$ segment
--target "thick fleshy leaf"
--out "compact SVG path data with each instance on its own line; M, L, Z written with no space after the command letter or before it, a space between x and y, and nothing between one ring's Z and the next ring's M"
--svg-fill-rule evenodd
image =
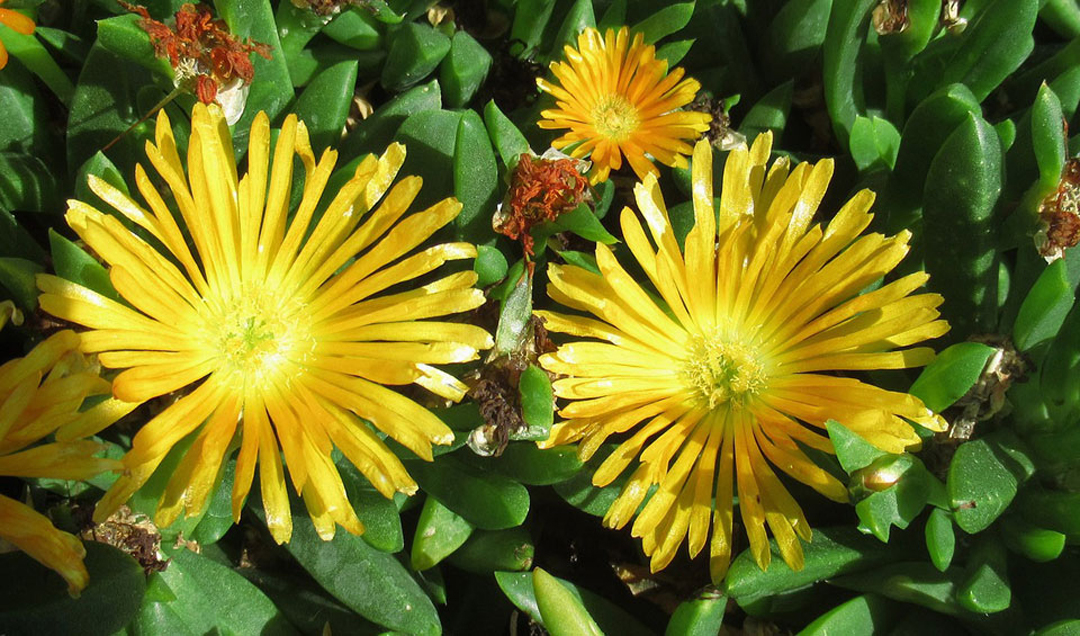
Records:
M685 2L683 3L674 3L664 7L632 27L632 32L640 32L644 34L645 42L649 44L654 43L670 34L678 32L689 23L695 8L695 2Z
M357 468L343 458L336 463L346 490L346 494L365 530L361 536L369 545L383 552L394 553L400 552L404 547L404 535L401 522L398 503L406 498L402 493L395 494L394 499L388 499L376 490Z
M489 531L479 529L469 537L460 548L451 554L448 561L455 566L469 572L485 575L498 571L525 571L532 567L535 550L530 532L525 528L521 526L502 530Z
M473 525L440 503L434 497L428 496L425 500L417 525L411 548L411 564L414 570L420 571L432 568L460 547L474 531Z
M534 591L538 608L545 627L552 636L602 636L603 632L590 615L579 599L557 579L540 568L536 568L532 574Z
M108 272L100 263L71 241L50 229L49 234L50 248L54 271L60 277L83 286L107 297L119 301L119 297L110 280Z
M292 512L294 519L292 539L285 546L289 552L326 591L363 617L392 629L415 634L436 634L441 632L439 617L432 602L395 556L375 549L361 538L340 530L332 541L326 542L319 537L299 500L294 499ZM254 506L257 515L263 516L261 506Z
M1004 545L994 537L983 536L975 543L965 568L967 577L957 591L957 601L963 607L972 612L989 614L999 612L1008 608L1011 603L1011 591L1007 575L1006 552Z
M433 80L427 83L416 86L395 97L379 107L371 116L361 122L352 130L339 149L340 156L346 161L368 153L380 153L390 144L402 123L410 116L420 112L438 110L442 102L440 87L437 81Z
M297 101L294 110L300 120L304 121L309 131L312 148L318 156L327 147L336 146L342 132L353 100L358 68L358 63L354 60L341 62L332 66L319 74L307 85Z
M4 177L0 182L0 208L19 211L42 212L50 214L59 214L63 209L61 189L55 171L40 158L26 154L2 152L0 156L0 172Z
M930 165L925 184L925 202L923 214L926 270L931 276L928 286L945 297L941 313L951 324L950 339L961 340L974 331L990 329L996 320L998 267L995 259L996 231L994 212L1003 183L1001 142L993 129L980 115L969 113L964 121L946 140Z
M664 636L711 636L720 633L728 598L711 585L694 597L680 603L672 615L664 632Z
M522 417L527 425L537 427L548 428L552 426L554 418L554 401L550 379L545 371L536 365L530 365L521 375L519 381L519 387L522 409Z
M476 287L481 288L487 287L500 281L507 275L508 263L506 258L500 250L494 247L483 245L477 245L477 255L473 268L477 273L478 277Z
M462 113L457 126L455 143L453 151L453 194L463 205L462 211L454 221L458 237L477 244L491 236L491 219L495 211L498 183L496 159L484 122L475 111L467 110Z
M1016 494L1019 485L1028 479L1034 472L1034 466L1026 455L1023 443L1011 432L1003 429L986 436L967 442L959 447L950 464L947 487L956 523L961 529L973 534L984 530L1006 509Z
M812 542L803 545L805 564L801 570L794 571L784 563L774 541L771 542L773 558L769 568L763 571L754 560L749 550L744 551L732 562L725 581L726 592L743 605L771 595L803 587L814 582L852 572L876 571L880 566L914 556L918 553L917 543L896 542L886 545L849 527L814 528Z
M64 634L85 633L90 626L99 634L110 634L122 629L136 614L146 589L146 581L141 567L128 555L114 547L89 541L85 545L87 554L84 562L90 575L90 583L77 600L69 596L66 584L59 575L18 551L0 555L0 570L5 574L0 580L0 634Z
M948 569L954 554L956 542L955 534L951 515L945 510L933 508L928 518L925 533L927 546L931 561L938 570L942 572Z
M529 144L519 129L507 118L493 101L489 101L484 110L484 120L490 137L504 164L511 165L519 159L520 155L530 151Z
M133 627L140 633L158 633L177 622L183 625L189 633L201 634L216 630L234 633L295 634L295 630L285 617L258 588L232 569L203 556L184 549L173 550L167 568L152 575L158 582L151 582L151 587L157 585L164 586L172 594L168 601L148 594Z
M565 587L568 591L605 633L629 636L644 636L653 633L616 604L598 595L561 578L551 577L559 584ZM499 586L510 601L533 620L544 626L544 621L538 606L534 584L533 574L529 572L496 572L495 577Z
M10 298L25 311L32 312L37 308L38 291L35 280L36 275L44 271L44 266L34 261L15 257L0 257L0 288L6 289Z
M863 438L840 423L830 419L826 424L830 438L836 451L836 455L845 471L851 473L869 465L875 460L888 454L875 447Z
M401 91L421 81L434 70L451 49L451 39L426 24L409 23L396 32L391 42L387 58L381 76L381 84L389 90L396 92Z
M800 632L800 636L826 636L830 634L864 635L871 636L886 629L898 619L903 611L902 606L874 593L856 597L830 610L816 619Z
M921 399L928 408L935 412L939 412L950 406L966 394L979 378L987 362L996 350L985 344L973 342L965 342L953 345L940 352L930 364L926 366L911 387L909 393Z
M528 514L530 503L529 493L522 485L496 473L476 468L451 456L445 455L437 458L433 463L411 460L405 462L410 473L425 492L478 528L492 530L507 528L520 525Z
M1046 267L1026 296L1021 306L1013 328L1013 340L1019 350L1026 351L1056 336L1065 320L1075 301L1076 280L1070 280L1065 259L1058 259Z
M1002 519L1001 526L1003 540L1010 549L1033 561L1040 562L1045 562L1053 560L1059 557L1064 549L1067 536L1057 531L1039 527L1018 516L1009 516Z
M835 132L842 145L846 146L856 118L865 112L862 77L859 72L863 47L872 9L878 3L874 0L833 0L823 50L823 66L825 99Z
M462 108L469 102L483 83L492 64L492 57L483 46L465 31L461 30L454 33L449 52L440 64L439 80L443 90L447 106L451 108Z
M509 443L500 456L482 459L483 465L526 485L551 485L563 482L577 475L583 466L574 447L565 446L548 449L541 449L531 442Z

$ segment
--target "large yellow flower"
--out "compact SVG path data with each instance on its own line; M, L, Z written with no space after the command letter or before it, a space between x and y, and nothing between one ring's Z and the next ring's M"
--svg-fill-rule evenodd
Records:
M4 25L18 33L25 35L32 35L35 29L35 24L32 19L18 12L8 9L0 8L0 24ZM0 42L0 69L3 69L7 64L9 55L4 45ZM5 0L0 0L1 6Z
M89 178L90 188L154 241L146 241L115 218L78 201L69 201L68 223L110 266L110 280L130 307L56 277L40 276L41 306L50 313L92 329L83 334L83 350L98 353L103 366L122 369L112 385L116 398L136 403L190 388L139 431L123 461L126 471L97 506L94 519L105 519L148 479L171 448L193 432L197 436L170 479L154 518L167 526L184 510L190 516L202 510L215 484L225 453L240 445L232 497L234 518L238 519L257 465L268 526L278 543L290 539L292 523L281 455L321 537L331 539L338 523L354 534L363 532L330 454L335 445L385 496L417 489L404 467L364 419L424 459L432 459L431 445L452 442L451 430L429 410L383 385L417 384L446 399L459 400L468 387L432 365L467 361L492 344L489 334L475 325L421 320L476 308L485 301L472 270L451 274L415 288L378 294L400 283L428 274L449 260L475 258L475 247L465 243L442 244L404 256L459 214L462 204L451 198L403 218L421 187L420 177L406 177L390 188L405 157L405 148L395 143L382 157L368 156L322 210L319 205L337 157L330 149L316 162L305 125L287 117L271 156L269 119L260 112L251 129L246 176L238 178L230 134L219 108L195 106L185 170L165 111L157 117L156 142L145 147L150 161L171 192L183 224L179 224L141 165L136 170L137 185L149 212L100 179ZM294 157L303 164L303 194L290 215Z
M831 441L820 432L828 418L840 421L883 450L900 453L920 440L905 418L938 430L944 422L911 395L888 391L832 372L913 367L927 363L934 354L929 348L904 348L948 331L935 309L943 300L936 294L910 295L928 279L924 273L912 274L859 296L859 292L888 273L907 253L910 234L859 236L871 221L872 191L857 193L825 227L810 224L833 173L832 160L790 168L785 157L768 166L772 135L762 135L750 149L738 148L727 157L718 217L714 208L711 150L703 141L694 149L692 174L695 224L680 251L655 178L649 175L634 191L657 249L653 249L636 215L627 208L621 217L624 240L660 297L652 296L624 270L606 245L596 245L598 275L574 266L551 265L549 295L563 305L595 315L598 319L540 311L548 329L592 339L565 344L540 359L546 370L569 377L554 382L555 394L570 401L545 446L580 441L580 454L588 459L611 434L630 433L596 471L593 484L607 486L637 457L641 459L604 521L617 529L632 519L652 486L659 485L631 526L656 570L666 567L687 536L691 557L703 550L711 525L711 570L716 581L726 573L731 553L735 493L754 558L763 569L770 561L766 523L785 561L795 569L804 563L799 538L809 542L812 533L801 510L773 471L777 468L835 501L847 501L846 486L813 463L796 443L833 453Z
M113 421L109 418L99 427L101 409L93 409L80 413L80 407L87 396L108 394L109 386L77 350L80 336L67 329L55 334L39 344L25 357L12 360L0 366L0 476L30 478L87 479L103 471L120 468L119 462L92 457L102 446L92 441L75 439L88 427L99 430ZM0 536L64 578L72 595L77 595L88 583L88 573L82 561L86 551L77 537L55 528L49 519L16 500L0 495ZM9 303L0 303L0 327L12 311ZM40 440L55 433L58 441L35 445Z
M577 143L569 152L575 158L589 157L594 165L589 179L594 184L608 179L609 171L620 169L624 155L640 179L658 171L646 154L669 166L686 167L691 147L688 143L708 130L711 115L677 110L693 101L701 85L694 79L683 79L684 70L678 67L667 73L667 62L656 58L654 45L644 45L643 35L638 33L630 40L628 28L624 27L617 32L610 29L602 36L596 29L587 29L578 36L578 48L565 46L566 62L553 62L550 67L559 85L538 78L538 87L556 97L558 109L543 110L538 126L547 129L570 129L552 143L558 150Z

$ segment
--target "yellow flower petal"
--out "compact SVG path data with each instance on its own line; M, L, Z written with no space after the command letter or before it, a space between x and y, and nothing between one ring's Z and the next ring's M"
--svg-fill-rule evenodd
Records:
M555 96L558 108L543 110L538 126L545 129L569 129L565 134L553 142L554 147L561 148L578 141L586 141L571 152L574 157L590 156L593 166L590 181L594 184L607 179L610 171L620 169L624 155L640 178L658 172L645 153L670 166L684 166L689 147L686 142L708 130L711 115L678 110L693 101L700 86L694 79L683 79L683 69L677 68L668 73L666 61L656 59L654 46L645 44L642 33L636 33L631 41L627 27L617 31L609 29L602 35L594 29L587 29L578 36L576 49L568 44L564 49L567 62L551 62L550 68L558 83L537 78L538 88Z
M625 208L621 218L624 240L654 288L655 294L632 281L608 247L597 247L598 275L573 266L550 266L548 296L588 317L538 311L549 330L570 334L571 340L539 358L543 368L563 376L552 383L565 421L556 424L542 447L578 442L579 454L586 459L615 434L628 433L594 473L594 484L606 486L638 460L638 464L605 516L605 524L620 529L637 515L632 527L655 571L668 565L685 538L694 557L709 543L710 572L717 581L726 574L733 547L733 499L737 495L753 558L764 569L771 559L770 532L784 561L795 570L803 566L802 542L812 537L802 510L775 473L774 467L836 501L848 501L846 486L812 461L801 446L834 453L830 439L820 432L828 419L838 420L886 452L901 452L920 443L909 421L940 428L941 420L913 396L887 391L834 372L916 367L931 360L932 349L912 346L945 333L948 327L938 316L939 295L913 293L927 281L921 272L860 295L866 286L889 273L908 251L909 234L859 236L869 224L873 193L859 192L826 227L811 224L834 172L831 160L791 167L787 159L768 165L772 136L763 134L748 148L737 148L727 155L718 215L714 211L710 147L701 141L694 150L691 193L695 223L680 251L655 176L647 175L634 191L650 237L635 212ZM572 62L552 68L571 93L601 80L578 73ZM681 153L672 139L664 139L655 146ZM599 143L592 154L617 165ZM640 90L643 84L630 81L628 90Z
M386 295L387 289L427 275L451 260L476 258L475 246L451 242L411 253L459 213L462 205L451 197L406 217L423 184L419 177L397 178L406 156L405 146L393 143L381 157L365 157L329 200L325 192L338 155L329 149L316 159L306 125L288 115L272 148L270 120L264 112L255 116L247 143L247 174L239 174L230 131L219 107L198 104L192 112L186 157L181 158L168 116L161 110L146 154L157 175L136 166L136 184L145 206L98 178L89 184L103 201L155 239L153 246L115 218L79 201L70 202L67 219L87 245L105 261L122 303L53 276L39 276L42 309L88 328L82 350L97 353L103 366L120 370L111 387L114 397L78 415L78 401L59 393L101 390L88 380L45 386L35 394L53 398L54 405L40 408L39 427L59 428L59 440L94 433L149 399L173 392L187 392L141 428L123 462L126 470L102 500L95 515L104 519L147 480L168 452L187 435L195 436L169 481L156 517L162 523L203 511L226 455L240 446L232 498L233 516L238 519L258 468L268 526L277 542L289 540L292 526L285 472L306 502L320 536L331 538L338 524L355 533L363 532L330 455L338 447L385 496L417 489L403 466L363 421L369 421L423 457L431 458L431 444L451 442L453 432L425 408L379 383L420 385L443 399L461 400L469 387L435 365L473 361L494 342L484 329L451 321L423 321L473 309L486 302L474 271L463 271ZM37 429L26 429L0 443L0 454L12 451ZM33 376L22 367L6 374L0 367L0 386ZM302 166L302 192L292 193L295 160ZM7 408L22 413L34 406L18 396ZM12 419L0 408L0 424Z

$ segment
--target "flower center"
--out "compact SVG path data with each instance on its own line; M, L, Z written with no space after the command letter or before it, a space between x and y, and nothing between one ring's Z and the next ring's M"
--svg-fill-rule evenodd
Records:
M637 109L621 95L613 94L602 97L592 109L591 116L595 130L602 136L617 142L626 140L640 125L640 120Z
M275 377L286 380L300 369L294 368L286 373L286 368L296 366L289 363L301 360L316 345L309 329L299 318L304 314L280 299L264 293L249 293L230 302L219 315L213 317L211 347L220 353L222 364L219 370L233 376L238 387L250 382L262 383Z
M766 387L768 376L767 370L757 351L738 342L734 342L717 335L692 337L682 371L689 389L703 405L713 408L730 403L740 407Z

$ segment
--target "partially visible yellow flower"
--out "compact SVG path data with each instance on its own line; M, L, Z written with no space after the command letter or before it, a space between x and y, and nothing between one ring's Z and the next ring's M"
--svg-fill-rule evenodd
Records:
M913 396L881 389L835 372L924 366L934 356L930 348L908 346L946 333L949 325L937 318L940 295L912 293L927 281L926 273L915 273L863 294L858 293L891 271L907 253L910 234L859 236L871 221L872 191L859 191L826 226L810 224L834 171L832 160L797 165L789 174L789 160L781 157L770 166L771 134L731 152L726 161L718 218L714 208L711 148L700 141L694 151L692 174L695 224L680 250L654 176L635 187L637 204L649 227L652 245L636 215L627 207L621 217L624 240L660 297L652 296L628 274L605 244L595 247L599 275L575 266L550 265L549 295L559 303L597 318L538 311L549 330L591 339L567 343L540 358L543 368L566 377L553 383L556 395L569 400L544 447L580 440L579 453L587 459L613 434L629 434L594 473L593 484L607 486L638 457L637 467L604 518L607 526L620 528L631 520L653 486L659 486L631 526L656 571L666 566L687 537L692 558L702 551L711 528L711 572L717 581L726 573L731 556L735 493L754 559L764 569L771 561L766 525L775 537L783 559L796 570L804 565L800 539L810 541L812 532L800 508L774 472L777 468L835 501L847 501L846 486L813 463L795 442L832 454L834 446L821 431L829 418L843 423L883 450L898 453L918 445L920 439L905 419L939 431L945 423Z
M102 446L94 441L73 439L89 426L98 430L111 422L111 418L98 427L102 410L97 408L80 413L80 407L87 396L108 394L110 386L77 350L81 340L74 332L67 330L55 334L39 344L25 357L12 360L0 366L0 476L30 478L87 479L104 471L120 468L119 462L92 457ZM15 500L0 495L0 536L64 578L72 595L77 595L88 583L88 574L83 562L86 550L75 536L55 528L48 518ZM0 302L0 325L4 323L12 308ZM55 433L57 441L33 445ZM111 400L105 400L106 409L112 408Z
M448 242L407 255L460 212L461 204L452 197L406 217L423 180L408 176L390 188L405 158L405 147L392 144L381 158L366 156L348 182L323 197L338 154L330 149L316 162L305 125L288 116L272 149L268 116L260 112L251 128L244 176L238 175L229 130L218 106L195 105L185 168L165 111L158 115L155 142L146 144L147 156L176 201L180 224L141 165L135 179L148 211L104 181L90 176L89 188L162 246L156 248L109 215L79 201L70 201L66 220L109 265L111 282L130 307L57 277L39 276L42 309L91 329L83 335L83 350L98 353L102 365L123 370L112 383L115 397L135 404L176 391L188 391L139 430L123 462L126 471L98 504L94 519L105 520L141 486L180 439L196 436L170 479L157 509L156 523L168 526L180 513L199 514L216 484L225 454L240 446L231 501L238 520L258 463L266 520L276 542L288 541L293 529L284 466L322 538L332 539L338 523L357 535L363 531L330 454L336 446L384 496L415 492L416 484L376 432L380 430L429 461L432 444L450 444L453 432L429 410L383 385L417 384L446 399L460 400L468 387L432 365L470 361L493 342L485 330L468 324L423 320L473 309L485 302L472 270L460 271L408 289L396 286L430 273L449 260L475 258L474 245ZM295 211L290 207L294 160L303 165L303 192Z
M17 32L24 35L32 35L35 29L35 24L32 19L18 12L8 9L0 8L0 23ZM2 43L0 43L0 69L2 69L7 65L8 59L8 52ZM4 4L5 0L0 0L0 5Z
M709 129L710 114L678 110L693 101L701 85L694 79L683 79L684 71L680 66L668 72L666 61L657 59L655 46L645 45L642 33L635 34L631 42L628 27L616 31L609 29L603 36L595 29L587 29L579 35L577 48L565 46L566 62L553 62L550 67L559 84L537 79L538 87L556 97L558 109L543 110L538 126L547 129L570 129L552 143L557 150L576 144L569 152L575 158L589 157L593 164L590 180L594 184L608 179L609 171L620 169L624 155L640 179L658 171L646 154L668 166L687 167L686 157L692 149L689 143Z

